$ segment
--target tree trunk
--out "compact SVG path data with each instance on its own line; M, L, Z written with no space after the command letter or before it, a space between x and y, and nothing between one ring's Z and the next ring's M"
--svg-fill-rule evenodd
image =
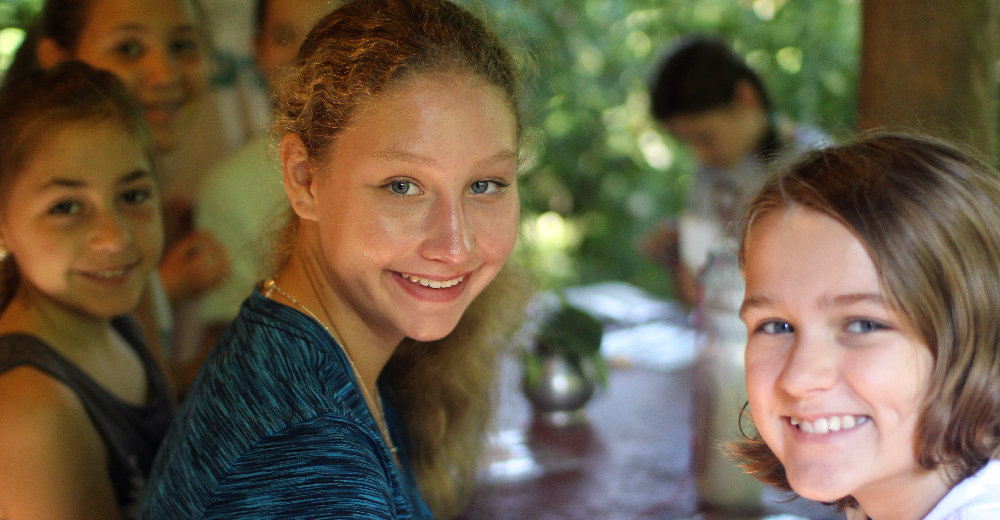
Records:
M862 50L859 92L859 128L864 129L880 128L914 130L966 143L990 157L995 155L997 115L998 0L862 0Z

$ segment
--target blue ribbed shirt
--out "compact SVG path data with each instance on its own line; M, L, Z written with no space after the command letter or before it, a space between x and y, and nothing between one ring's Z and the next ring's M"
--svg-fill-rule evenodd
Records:
M271 301L255 291L244 303L238 316L216 344L178 411L154 465L146 491L141 518L149 520L172 519L315 519L344 518L367 519L431 519L432 515L420 497L408 466L400 419L387 401L388 422L404 468L396 464L369 410L347 360L339 346L320 324L292 308Z

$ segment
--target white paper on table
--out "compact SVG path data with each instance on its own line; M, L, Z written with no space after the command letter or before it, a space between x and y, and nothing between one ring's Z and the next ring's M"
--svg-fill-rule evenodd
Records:
M610 362L644 367L664 371L670 371L688 367L694 362L697 351L698 334L693 328L672 323L660 321L609 331L604 334L601 346L602 355Z

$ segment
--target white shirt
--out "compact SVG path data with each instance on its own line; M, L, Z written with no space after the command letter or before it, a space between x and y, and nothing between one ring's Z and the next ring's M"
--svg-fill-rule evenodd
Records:
M957 484L932 510L923 520L1000 520L1000 460L991 460L988 464L975 474Z

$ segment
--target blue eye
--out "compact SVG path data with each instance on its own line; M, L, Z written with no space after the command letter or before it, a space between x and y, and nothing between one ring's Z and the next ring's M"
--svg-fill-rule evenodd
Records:
M857 319L851 321L847 324L846 331L854 333L863 333L876 332L881 330L885 330L887 326L877 321L869 319Z
M794 327L790 324L786 322L776 321L769 321L760 325L757 330L765 334L782 334L794 332Z
M414 195L419 194L419 189L412 181L404 179L396 179L398 180L393 180L387 183L386 186L393 194L400 195Z
M508 183L496 180L480 180L472 183L470 187L470 193L475 194L487 194L499 191L508 186Z

